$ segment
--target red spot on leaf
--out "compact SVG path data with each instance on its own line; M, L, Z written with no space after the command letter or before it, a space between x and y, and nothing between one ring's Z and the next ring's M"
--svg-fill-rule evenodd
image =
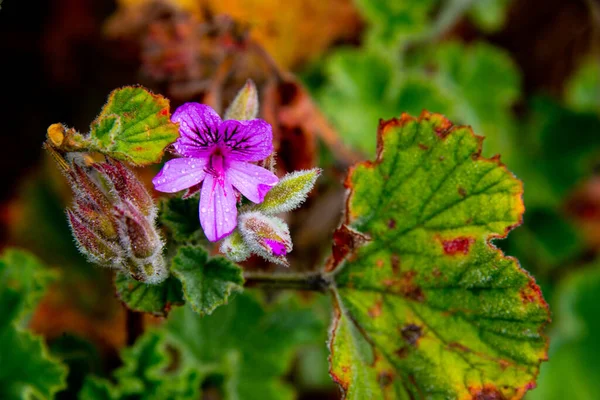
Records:
M443 139L450 133L453 126L453 124L448 120L444 118L444 119L440 121L439 125L435 126L434 129L437 136Z
M393 375L391 372L385 371L381 371L383 372L380 372L377 379L378 379L379 386L383 388L389 386L393 381Z
M158 114L160 116L168 116L169 112L169 110L165 108L164 108L160 110Z
M471 244L474 242L474 238L464 237L459 237L454 239L448 240L442 240L443 249L445 254L450 255L454 255L460 253L464 254L468 254Z
M390 218L388 222L388 224L387 224L390 229L394 229L396 226L396 221L392 218Z
M543 297L540 289L538 285L531 278L526 287L522 289L518 292L524 304L531 303L544 303Z
M482 387L470 387L470 392L472 396L472 400L505 400L506 398L496 387L490 384L487 384Z
M393 291L401 293L405 297L412 300L419 301L423 301L425 298L424 294L421 288L413 282L414 278L416 275L416 271L409 271L402 273L401 272L399 278L388 278L383 280L382 283L387 287Z
M430 147L424 144L420 143L419 142L418 147L423 150L428 150L429 148Z
M391 257L391 262L392 272L394 275L398 275L400 272L400 259L398 255L394 254Z
M402 359L407 357L409 353L409 351L408 347L405 346L395 351L395 353L398 357Z
M382 311L382 300L380 299L370 308L368 310L368 315L372 318L376 318L380 316Z
M465 189L463 187L459 186L458 189L458 194L462 197L466 197L467 193Z
M415 324L406 324L401 330L401 334L404 340L410 345L416 347L420 338L422 337L422 328Z

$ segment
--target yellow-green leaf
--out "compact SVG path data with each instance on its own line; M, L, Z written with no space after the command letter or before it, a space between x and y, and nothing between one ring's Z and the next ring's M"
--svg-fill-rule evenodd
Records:
M345 224L336 233L334 251L328 267L333 276L337 312L331 335L331 373L349 399L380 398L408 399L413 398L519 398L534 386L540 362L547 358L547 341L541 330L549 319L547 306L536 283L519 265L516 259L507 257L489 241L503 237L522 220L522 185L497 158L487 160L481 156L481 139L468 127L457 127L441 115L424 112L417 120L407 115L380 124L377 161L358 164L350 172L345 183L349 190Z

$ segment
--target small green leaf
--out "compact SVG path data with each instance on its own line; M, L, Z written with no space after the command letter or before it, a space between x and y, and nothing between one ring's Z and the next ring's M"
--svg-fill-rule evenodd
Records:
M173 197L165 199L161 202L161 209L159 218L160 222L169 229L175 241L180 242L188 242L205 238L200 228L198 198L192 198L185 199L181 198Z
M68 366L69 373L67 379L67 386L66 390L58 394L58 398L68 397L76 394L80 391L87 376L91 374L98 373L102 370L102 361L98 350L93 343L82 338L65 332L63 335L51 341L49 346L51 354L55 357L59 359Z
M115 284L118 298L130 309L134 311L150 313L159 316L166 316L173 306L177 305L181 305L185 303L183 298L181 282L171 276L159 284L151 285L135 280L122 273L117 273L115 277Z
M425 0L417 2L398 1L388 0L357 0L357 6L361 13L370 24L371 33L379 41L388 46L398 48L399 42L404 42L408 40L424 34L430 29L431 14L433 13L434 9L440 2L439 0Z
M262 212L269 215L290 211L300 206L305 200L308 194L313 187L317 179L320 175L322 171L318 167L310 170L295 171L284 176L266 195L263 202L251 209Z
M0 355L0 398L9 400L14 399L49 399L66 386L66 376L67 372L65 366L51 357L42 339L21 328L22 320L25 314L32 312L54 275L47 270L36 258L25 252L16 250L7 250L0 260L0 304L2 304L2 313L0 313L0 341L2 348Z
M118 390L107 380L93 376L88 376L85 380L82 388L78 396L78 400L117 400L122 399L122 397Z
M329 269L333 271L337 312L331 335L331 373L350 399L373 398L478 398L482 397L519 398L534 385L540 363L547 358L547 340L541 332L549 318L547 306L536 283L517 263L489 243L491 239L505 237L512 228L520 223L523 211L522 185L498 160L481 158L481 140L467 127L456 127L441 115L424 112L418 120L404 114L402 118L380 123L378 160L360 164L352 168L346 181L349 192L344 229L338 230Z
M112 400L127 398L143 400L161 400L165 399L192 400L218 395L222 399L292 400L294 396L293 390L283 379L290 368L299 345L321 343L324 324L311 308L299 304L295 297L278 298L267 309L253 296L245 293L235 298L227 307L218 308L212 315L201 317L189 307L176 308L170 315L167 323L146 333L131 347L122 352L123 366L114 373L114 384L105 379L89 378L80 395L81 400Z
M242 292L244 281L242 268L222 257L208 257L208 253L199 246L182 246L178 251L172 262L171 272L182 282L184 297L194 310L201 315L210 314L219 306L227 303L233 292Z
M176 140L179 135L177 125L170 121L169 101L162 96L153 94L141 87L126 87L116 90L111 93L106 104L97 118L91 125L89 141L92 149L119 160L129 162L135 165L144 165L159 162L161 158L165 147Z

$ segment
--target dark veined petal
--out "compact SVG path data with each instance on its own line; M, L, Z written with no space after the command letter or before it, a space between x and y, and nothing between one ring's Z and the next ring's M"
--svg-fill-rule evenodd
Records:
M218 135L221 119L217 113L210 107L206 105L197 103L186 103L176 109L170 120L179 123L180 136L173 145L176 151L181 155L187 157L209 157L213 145L219 141Z
M279 180L276 175L264 168L255 165L240 161L232 161L227 170L227 178L234 187L243 195L254 203L262 203L266 194Z
M235 228L237 224L237 218L236 197L232 186L226 178L223 182L216 179L209 173L203 183L201 191L199 208L200 222L204 232L209 241L215 242L230 234Z
M242 161L259 161L268 157L273 152L273 138L271 125L264 121L259 119L244 121L227 120L220 124L219 131L219 138L226 146L228 150L228 155L231 160Z
M156 190L167 193L174 193L191 187L201 182L206 177L205 167L208 162L208 158L177 158L167 162L159 173L153 178L152 182Z

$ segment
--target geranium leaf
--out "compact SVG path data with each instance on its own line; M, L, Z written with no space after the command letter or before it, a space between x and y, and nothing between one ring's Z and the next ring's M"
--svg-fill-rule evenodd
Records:
M331 374L345 391L347 398L485 398L518 398L534 386L540 362L546 359L547 340L541 332L549 317L547 306L536 283L519 265L516 259L507 257L489 242L493 239L505 237L511 228L519 224L523 213L522 185L498 160L481 158L481 137L475 136L469 127L457 127L441 115L424 112L418 120L405 115L380 124L378 160L359 164L352 169L346 181L349 191L345 224L336 232L333 256L328 266L333 276L337 312L331 335Z
M13 399L34 398L51 398L60 390L66 386L66 367L49 356L47 348L42 339L21 328L21 320L25 314L32 312L54 275L43 266L36 258L25 252L14 250L7 250L0 260L0 301L2 308L0 315L0 343L2 343L2 351L0 355L0 398L9 400Z
M162 96L153 94L141 87L125 87L116 90L111 93L106 104L97 118L91 125L89 141L92 149L120 160L129 162L136 165L145 165L160 161L165 147L176 140L178 136L178 126L170 121L169 101Z
M118 298L131 310L136 311L150 313L157 316L166 316L173 305L181 305L185 303L183 296L181 283L176 278L170 277L159 284L151 285L141 282L135 280L122 273L117 273L115 277L115 284Z
M204 238L204 235L200 228L199 219L198 198L190 198L186 199L174 197L173 198L165 199L161 202L160 222L168 228L172 235L174 240L180 242L187 242Z
M244 293L232 301L228 306L217 309L212 315L201 317L189 307L176 308L170 315L167 323L146 333L131 347L122 352L123 366L114 373L114 383L94 377L88 379L80 395L81 400L108 400L124 398L134 398L143 400L175 398L183 400L204 398L218 394L218 398L233 399L290 400L294 398L293 390L281 379L290 367L298 345L315 343L322 340L323 324L311 308L299 305L294 297L279 298L271 307L264 307L256 297Z
M184 297L194 310L201 315L210 314L219 306L227 303L233 293L242 291L244 281L242 269L237 265L222 257L209 258L207 252L199 246L182 246L178 251L177 255L173 258L171 271L182 283Z

